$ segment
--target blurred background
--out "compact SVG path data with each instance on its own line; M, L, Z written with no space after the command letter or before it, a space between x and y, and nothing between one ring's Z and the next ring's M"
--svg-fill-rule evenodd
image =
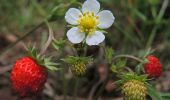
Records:
M43 49L45 43L48 37L48 29L45 25L41 25L42 21L49 17L52 11L55 7L59 8L55 11L55 15L50 23L50 25L54 32L55 38L60 38L65 36L66 28L66 23L64 19L65 12L71 7L81 7L80 3L84 3L84 0L0 0L0 100L65 100L75 100L73 99L82 100L86 100L93 96L99 100L124 100L121 98L120 91L113 83L115 80L114 75L110 75L107 79L107 81L101 81L105 76L106 70L105 63L103 62L98 63L88 68L88 71L86 76L77 80L70 72L67 65L63 66L66 70L62 71L55 72L49 73L48 81L43 92L41 96L37 97L23 98L18 97L12 90L10 86L11 84L9 79L12 66L15 62L15 60L25 55L26 54L25 45L32 44L36 44L39 50ZM99 0L101 4L102 9L107 9L112 11L116 19L112 27L107 30L108 32L106 35L105 45L113 48L115 55L122 54L128 54L140 57L149 47L154 51L153 54L160 58L163 65L164 72L162 77L156 81L153 82L157 90L163 93L167 93L170 92L170 25L170 0ZM47 56L51 56L58 60L66 55L70 55L71 53L69 48L65 48L64 55L57 51L51 46L45 53ZM87 53L95 55L100 55L99 48L96 46L90 48ZM28 35L24 35L38 25L41 26L35 30ZM134 66L137 64L133 61L128 64L130 66Z

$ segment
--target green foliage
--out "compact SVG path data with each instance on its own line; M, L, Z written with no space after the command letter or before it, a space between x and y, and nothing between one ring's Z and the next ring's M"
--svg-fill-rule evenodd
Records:
M58 51L61 50L59 51L63 51L64 47L66 44L66 40L65 40L61 38L59 39L57 39L53 40L52 44L54 48Z
M147 82L147 75L138 75L132 72L128 72L130 73L123 73L119 76L121 79L123 83L128 81L131 80L137 80L142 82L147 83L146 80Z
M115 64L111 64L110 70L115 73L119 73L123 71L126 66L127 60L123 59L119 59L118 62L117 60Z
M42 62L44 63L42 65L46 67L48 69L52 71L56 71L62 69L60 68L55 67L59 65L60 64L52 62L51 58L44 58Z
M127 60L125 59L120 59L116 62L116 66L121 69L126 67Z
M55 67L59 65L60 64L52 62L51 58L47 57L49 58L45 57L44 57L37 53L36 49L34 48L36 47L29 47L28 50L29 54L31 57L31 58L35 59L38 63L38 64L42 65L42 66L47 68L48 69L52 71L56 71L60 69L60 68Z
M118 72L117 67L116 65L112 64L110 68L110 69L113 73L117 73Z
M105 42L106 47L105 54L105 60L111 65L110 69L114 74L116 73L121 80L114 82L120 84L129 80L135 79L146 83L148 88L148 94L155 100L169 100L170 97L169 94L165 94L157 92L155 88L147 83L147 75L140 75L143 67L143 63L146 63L147 61L145 57L153 52L153 47L155 50L155 54L159 56L163 62L162 62L165 66L169 64L170 52L169 54L170 46L169 44L170 40L170 30L169 25L170 21L169 12L169 6L168 4L169 0L145 0L99 0L102 6L112 11L116 19L114 25L108 31L107 38ZM0 0L0 19L1 17L0 26L0 33L9 33L17 37L19 37L29 29L31 29L35 25L40 22L47 19L53 26L54 33L61 34L65 33L63 29L65 29L64 24L65 26L64 18L65 12L71 7L79 5L83 1L77 0L60 0ZM141 57L143 62L137 65L136 70L137 73L124 73L124 69L126 68L126 64L128 63L126 59L119 59L114 63L112 62L114 55L118 55L123 54L138 55L140 59ZM42 56L36 52L35 47L29 48L29 52L32 57L37 60L38 63L43 66L50 70L60 70L56 66L60 65L53 62L51 58ZM77 62L89 63L93 60L92 57L85 57L69 56L61 60L69 64L77 64ZM66 44L66 40L62 39L57 39L52 42L53 47L57 50L61 52ZM41 38L45 35L43 34L39 35L35 35L35 37ZM38 30L40 31L44 31L44 26ZM131 66L136 66L136 65L136 63L132 63ZM31 39L29 41L36 40L37 39ZM61 54L61 56L65 56L65 54ZM106 33L105 30L101 32ZM63 79L57 78L61 81ZM37 38L38 43L40 41ZM63 73L63 76L67 75ZM60 29L59 31L55 29ZM93 58L96 60L97 58Z

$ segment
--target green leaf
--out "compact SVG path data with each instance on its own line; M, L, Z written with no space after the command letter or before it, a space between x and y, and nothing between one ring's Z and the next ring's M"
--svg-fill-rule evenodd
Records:
M121 59L117 61L116 64L117 67L122 69L123 68L126 66L127 60L123 59Z
M70 64L74 63L78 60L72 56L69 56L69 57L61 59L63 61Z
M62 69L60 68L59 68L52 66L46 66L46 68L52 71L57 71Z
M66 40L65 40L61 38L62 39L56 39L52 42L52 46L57 50L62 50L64 47L66 43Z
M35 46L30 46L32 47L28 47L28 52L29 56L30 56L35 59L38 60L36 59L40 57L39 56L35 48Z
M52 46L57 50L59 50L59 46L54 43L52 43Z
M160 94L158 91L157 93L157 91L154 87L149 84L147 84L148 92L148 93L152 98L154 100L163 100L163 99Z
M32 58L36 60L36 62L44 67L45 67L50 70L55 71L60 70L60 68L55 67L59 65L60 64L52 62L51 58L49 57L42 56L39 54L37 52L34 45L33 47L32 47L30 47L28 48L29 54Z
M118 80L113 83L119 85L123 83L123 81L122 80Z
M60 64L52 62L51 58L44 58L43 61L43 66L44 66L48 69L54 71L60 70L60 68L55 67L59 65Z
M117 72L117 70L116 65L112 64L110 68L111 71L113 72Z
M147 83L146 80L147 82L147 75L137 75L137 74L133 72L130 72L126 73L122 73L119 77L125 81L125 82L131 80L136 80Z

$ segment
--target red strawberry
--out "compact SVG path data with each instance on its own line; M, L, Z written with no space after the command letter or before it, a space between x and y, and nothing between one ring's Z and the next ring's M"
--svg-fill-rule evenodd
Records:
M12 74L11 74L10 78L12 82L12 87L16 92L20 94L20 96L30 96L32 94L36 94L42 91L42 90L47 79L47 73L45 68L38 64L37 63L35 60L29 57L24 57L20 59L16 61L16 62L12 70Z
M145 65L144 63L144 67L145 73L149 75L149 77L156 78L160 77L162 74L162 64L161 64L159 59L156 57L152 55L150 55L146 57L148 61Z

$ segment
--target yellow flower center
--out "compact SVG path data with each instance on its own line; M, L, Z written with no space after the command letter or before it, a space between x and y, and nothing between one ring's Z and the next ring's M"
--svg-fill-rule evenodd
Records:
M95 15L94 13L86 12L84 14L79 16L80 18L78 21L79 24L78 27L80 31L80 32L84 32L88 34L91 34L96 31L97 26L99 23L98 18L100 17L96 16Z

